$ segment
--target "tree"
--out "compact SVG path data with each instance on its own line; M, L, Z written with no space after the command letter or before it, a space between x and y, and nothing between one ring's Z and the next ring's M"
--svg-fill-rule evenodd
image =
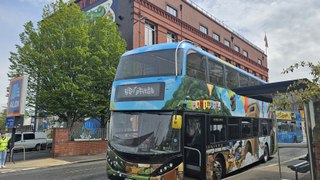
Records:
M282 73L285 74L292 72L297 69L307 67L311 70L310 74L313 76L311 80L299 80L295 83L294 84L289 86L288 88L288 92L286 93L279 93L276 95L280 98L276 99L275 104L277 105L278 109L289 110L290 108L290 104L292 104L294 100L297 103L302 103L300 104L306 103L313 99L317 99L320 98L320 62L317 63L319 64L314 64L311 62L300 61L302 62L296 63L288 68L284 69ZM303 88L298 88L300 87L305 87ZM290 97L294 96L294 98Z
M17 53L11 52L10 60L11 64L8 76L12 78L25 74L29 74L28 101L28 105L32 107L36 107L49 114L56 115L63 121L67 122L68 127L72 127L74 122L89 116L97 116L105 119L108 115L110 93L111 85L120 56L126 49L125 41L121 39L120 34L117 29L117 25L111 21L111 18L86 19L84 14L75 3L65 3L61 0L59 0L45 7L43 13L43 20L37 23L37 28L30 22L26 23L24 32L20 34L21 46L16 45Z
M4 111L0 113L0 129L5 129L6 122L6 118L7 110L5 109Z
M312 100L316 102L315 104L320 104L320 63L319 61L317 65L311 62L300 61L302 62L300 62L290 66L289 68L284 69L283 74L287 74L297 69L307 67L311 70L310 74L312 75L312 79L310 80L300 80L292 85L288 87L288 92L286 93L279 93L278 96L279 98L275 102L278 108L277 109L285 110L289 110L289 105L295 102L292 101L294 101L302 105L306 103L308 103ZM313 138L319 140L320 140L320 123L319 114L316 114L315 123L315 127L313 130ZM292 96L296 98L291 98ZM304 88L299 88L302 87Z

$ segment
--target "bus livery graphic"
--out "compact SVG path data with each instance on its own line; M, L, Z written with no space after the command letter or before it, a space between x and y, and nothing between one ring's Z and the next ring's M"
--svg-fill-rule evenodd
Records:
M169 43L143 47L126 52L121 58L113 84L110 103L111 113L110 136L107 155L107 174L109 178L138 179L181 179L185 176L195 177L201 179L220 179L226 174L253 163L259 160L267 161L270 155L274 154L275 122L267 117L271 117L271 104L236 94L232 89L237 87L254 86L266 83L253 76L188 43Z

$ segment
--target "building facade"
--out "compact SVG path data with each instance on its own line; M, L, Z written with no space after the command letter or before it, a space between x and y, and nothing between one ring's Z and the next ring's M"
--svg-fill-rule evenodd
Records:
M153 44L179 41L184 40L190 40L205 50L238 67L258 77L263 80L268 82L268 68L267 55L259 48L234 31L229 28L200 7L191 0L100 0L77 0L75 1L86 14L86 15L95 17L111 15L118 26L123 38L126 40L128 50L139 47Z

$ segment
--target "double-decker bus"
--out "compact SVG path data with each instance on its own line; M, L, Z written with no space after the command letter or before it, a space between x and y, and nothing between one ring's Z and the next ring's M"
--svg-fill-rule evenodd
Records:
M182 179L189 176L201 179L220 179L229 173L260 160L267 161L270 155L274 153L275 123L271 118L272 114L270 110L271 104L239 95L234 92L233 88L253 86L264 84L265 82L187 42L160 44L138 48L124 53L120 60L113 84L110 103L111 111L109 140L107 154L107 174L110 179Z
M303 140L302 124L302 120L301 116L299 112L283 111L277 111L276 113L278 129L278 142L281 143L301 143Z

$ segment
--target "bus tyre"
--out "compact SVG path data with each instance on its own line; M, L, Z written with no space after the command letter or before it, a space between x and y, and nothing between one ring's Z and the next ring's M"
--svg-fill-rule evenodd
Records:
M224 178L225 172L225 167L222 159L218 157L218 158L215 159L213 163L214 163L213 166L214 169L212 170L214 171L213 180L221 180L222 178L223 176Z
M263 163L266 163L269 159L269 155L270 157L269 152L269 150L268 145L265 145L264 152L262 160Z

